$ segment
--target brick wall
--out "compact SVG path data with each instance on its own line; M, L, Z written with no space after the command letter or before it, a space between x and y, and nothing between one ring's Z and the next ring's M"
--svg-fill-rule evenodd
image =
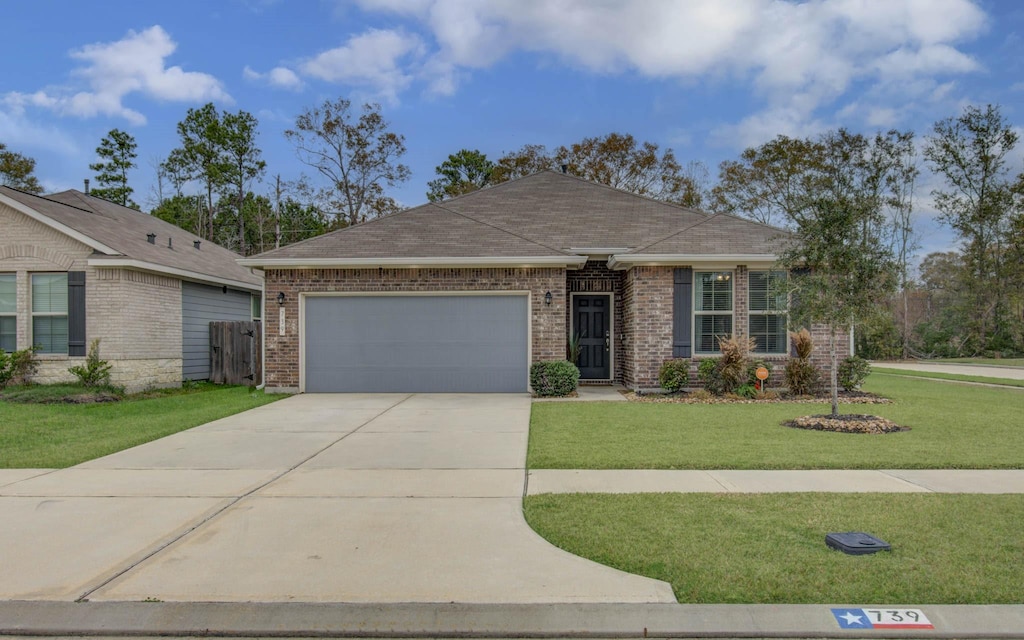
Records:
M31 341L30 287L32 273L86 271L86 341L100 339L100 356L113 363L113 381L134 390L149 386L181 384L181 302L180 281L157 275L119 269L97 269L86 264L93 252L91 248L4 205L0 205L0 273L17 273L17 348L27 348ZM85 359L55 354L38 355L41 364L38 381L53 382L73 379L66 368Z
M267 303L265 322L266 345L265 354L265 380L268 389L297 389L299 385L299 329L298 322L299 294L305 292L349 292L498 291L529 291L531 295L531 317L532 361L564 359L566 346L566 270L562 268L521 268L465 269L427 268L423 269L268 269L265 274ZM285 316L284 335L281 335L280 312L276 299L279 292L285 292L286 301L283 307ZM549 290L552 294L552 305L545 305L544 296Z
M566 271L566 285L569 293L611 293L613 298L613 325L612 332L614 359L612 376L615 382L622 384L625 365L625 350L622 339L624 335L623 304L622 284L625 272L608 270L606 260L589 260L582 269ZM571 305L566 306L566 328L570 327Z
M623 383L631 389L650 389L658 386L657 377L662 363L672 355L672 329L674 286L674 270L670 267L633 267L626 272L623 283L623 312L624 338Z

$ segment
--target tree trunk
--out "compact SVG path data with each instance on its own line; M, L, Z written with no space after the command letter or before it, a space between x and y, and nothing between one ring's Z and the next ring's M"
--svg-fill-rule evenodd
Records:
M281 238L281 213L280 209L281 191L281 185L280 174L276 175L275 198L275 249L280 248Z
M244 207L244 188L241 182L239 183L238 204L238 221L239 243L239 254L245 257L246 253L245 233L244 224L244 215L243 211Z
M838 361L836 333L835 327L829 325L830 334L829 339L830 365L831 416L838 417L838 381L837 377Z

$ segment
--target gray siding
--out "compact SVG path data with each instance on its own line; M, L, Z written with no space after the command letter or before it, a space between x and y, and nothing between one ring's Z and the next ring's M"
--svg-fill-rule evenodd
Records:
M526 296L442 296L376 296L308 297L305 303L305 390L309 392L527 392L527 381L529 320Z
M182 282L182 338L183 378L189 380L204 380L210 377L209 336L209 322L214 321L251 321L251 293L229 289L224 293L223 288L187 282Z

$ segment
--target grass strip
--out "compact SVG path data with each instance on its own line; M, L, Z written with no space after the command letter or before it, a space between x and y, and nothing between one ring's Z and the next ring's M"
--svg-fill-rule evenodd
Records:
M882 435L850 434L801 430L782 426L782 422L799 416L828 413L828 405L782 403L701 405L617 402L535 403L532 408L528 463L529 468L598 469L759 469L1024 468L1024 429L1020 428L1024 407L1024 393L1014 389L944 384L914 377L872 376L864 388L894 399L890 405L841 405L842 412L880 415L912 430Z
M63 468L148 442L198 425L272 402L283 397L251 391L246 387L219 387L205 385L194 391L185 393L156 393L154 397L130 398L120 402L85 404L18 404L0 400L0 468Z
M1024 533L1018 524L1024 520L1024 495L912 494L558 494L528 496L524 502L527 521L544 538L569 552L625 571L667 581L682 603L820 603L1019 604L1024 584ZM827 532L866 531L892 544L893 551L854 557L827 548L823 540Z

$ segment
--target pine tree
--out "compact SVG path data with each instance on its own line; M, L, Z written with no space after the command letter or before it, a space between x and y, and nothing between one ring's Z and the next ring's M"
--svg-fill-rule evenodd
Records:
M137 166L134 161L137 156L136 150L137 146L135 139L129 134L114 128L102 140L96 152L102 161L89 165L91 170L98 172L95 178L98 187L91 190L90 195L138 210L139 206L130 198L134 190L128 184L128 171Z

